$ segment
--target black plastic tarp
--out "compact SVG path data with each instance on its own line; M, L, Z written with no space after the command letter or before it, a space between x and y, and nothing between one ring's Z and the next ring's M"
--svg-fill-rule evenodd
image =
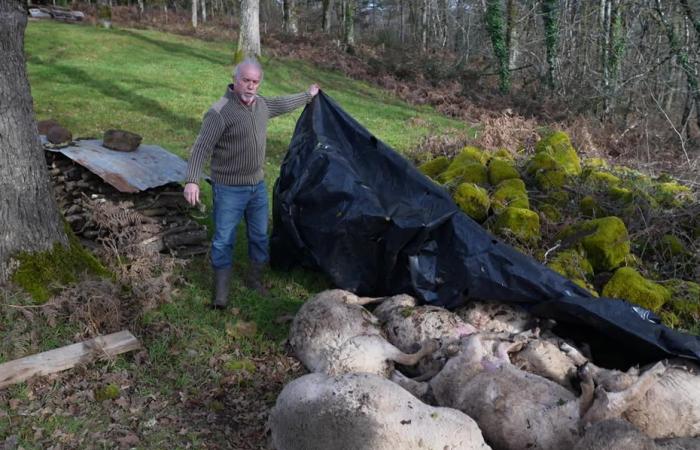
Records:
M613 350L610 365L621 366L652 361L673 355L700 360L700 338L672 330L658 323L658 318L648 311L620 300L593 298L589 292L499 240L459 210L446 191L421 173L408 161L376 138L324 94L320 93L301 115L274 189L273 228L271 243L272 263L278 268L287 269L299 265L325 272L338 287L366 296L377 296L409 293L427 303L453 308L471 299L517 303L526 307L536 316L557 320L559 333L585 339L596 349Z

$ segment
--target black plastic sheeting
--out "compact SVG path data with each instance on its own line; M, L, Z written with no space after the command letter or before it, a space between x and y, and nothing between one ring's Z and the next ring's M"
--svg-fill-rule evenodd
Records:
M621 367L677 356L700 361L700 338L672 330L658 323L658 317L644 309L619 300L592 297L589 292L499 240L459 210L446 191L421 173L408 161L372 135L325 94L320 93L301 115L274 189L273 228L271 243L272 264L277 268L286 269L299 265L325 272L338 287L366 296L379 296L409 293L427 303L453 308L471 299L515 303L527 308L538 317L555 319L558 324L555 333L588 342L599 364Z

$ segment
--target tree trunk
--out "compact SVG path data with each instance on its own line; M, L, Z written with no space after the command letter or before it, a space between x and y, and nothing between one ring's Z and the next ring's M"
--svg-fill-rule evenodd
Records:
M207 13L206 0L201 0L201 11L202 21L203 23L207 22Z
M196 29L198 24L198 4L197 0L192 0L191 15L192 26Z
M344 34L343 32L345 48L348 53L353 53L355 44L354 28L355 8L354 0L345 0L344 25Z
M241 0L241 20L239 37L237 49L234 61L236 64L248 57L259 57L261 53L259 22L259 0Z
M547 76L547 82L551 89L555 87L555 74L557 66L558 25L558 0L543 0L541 4L543 17L547 64L548 65Z
M0 0L0 58L3 62L0 67L0 186L0 282L7 280L12 269L11 257L18 252L32 252L50 250L55 243L68 244L48 175L43 150L40 144L33 111L33 104L26 72L26 66L23 49L24 33L27 21L26 12L19 1Z
M331 25L332 15L334 0L323 0L322 3L323 13L323 17L322 28L325 33L330 33L331 29Z
M486 29L491 39L493 49L499 68L500 89L502 93L507 93L510 88L510 69L508 65L508 51L506 46L506 42L502 11L501 7L500 0L487 0L485 14Z
M518 46L518 38L516 24L518 17L518 10L516 0L507 0L506 11L507 20L506 21L506 46L508 50L508 58L509 62L508 65L512 68L517 66L517 60L519 55Z
M97 7L98 8L97 13L100 24L103 28L110 29L112 24L112 16L111 5L108 0L98 0Z
M298 22L296 10L296 0L283 0L283 27L284 31L293 35L298 35Z

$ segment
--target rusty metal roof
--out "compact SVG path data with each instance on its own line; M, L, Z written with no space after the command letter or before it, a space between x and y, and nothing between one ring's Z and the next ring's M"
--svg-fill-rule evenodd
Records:
M173 182L181 182L186 178L187 162L178 156L157 145L140 145L137 150L130 152L124 152L108 149L102 145L102 140L77 140L73 145L60 148L43 147L47 150L61 153L97 175L121 192L134 193ZM46 143L45 137L41 135L42 143Z

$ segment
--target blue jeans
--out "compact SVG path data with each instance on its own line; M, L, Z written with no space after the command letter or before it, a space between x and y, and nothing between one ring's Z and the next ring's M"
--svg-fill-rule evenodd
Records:
M245 218L247 231L249 257L252 263L263 264L268 262L269 258L267 229L268 225L268 197L265 182L261 182L255 185L247 186L231 186L213 183L213 217L215 228L211 251L211 263L214 269L224 269L232 266L232 255L235 244L237 227L243 217Z

